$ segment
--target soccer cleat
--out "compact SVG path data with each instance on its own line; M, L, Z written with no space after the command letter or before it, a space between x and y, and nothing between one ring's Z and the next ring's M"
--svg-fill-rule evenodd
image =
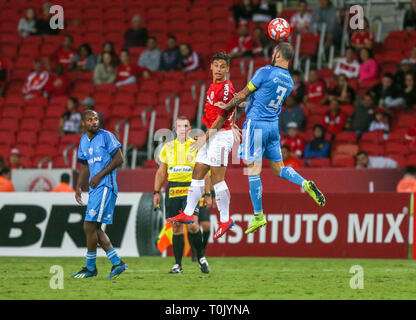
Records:
M261 214L255 215L254 216L249 227L245 232L245 234L248 234L253 232L259 228L262 227L267 224L267 221L264 216L262 212Z
M206 257L201 257L203 258L200 258L199 262L200 268L203 273L208 273L210 272L210 268L208 263Z
M231 219L229 219L229 221L224 223L220 222L218 228L213 237L214 240L219 238L229 230L234 224L233 220Z
M326 200L322 192L318 189L313 181L305 181L303 185L303 189L311 196L318 205L322 207L325 206L326 202Z
M122 261L121 260L120 264L113 266L112 267L111 271L108 277L110 279L117 277L128 268L127 264L126 264Z
M182 269L181 265L177 264L175 264L169 272L169 273L174 274L181 274L183 273L183 269Z
M72 275L72 278L79 279L80 279L97 276L98 272L97 268L96 270L96 267L94 271L90 271L87 267L83 267L79 272Z
M192 224L194 221L194 217L193 213L191 216L186 215L182 210L179 210L179 214L174 217L170 218L167 219L168 222L173 223L177 223Z

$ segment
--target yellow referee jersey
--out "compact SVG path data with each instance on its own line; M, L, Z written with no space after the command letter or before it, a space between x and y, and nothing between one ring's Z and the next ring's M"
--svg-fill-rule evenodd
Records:
M165 144L161 151L159 155L159 160L167 165L168 169L168 181L175 182L191 182L192 178L192 173L195 165L195 161L197 150L192 152L189 150L191 143L195 141L194 139L190 138L183 143L181 143L176 139Z

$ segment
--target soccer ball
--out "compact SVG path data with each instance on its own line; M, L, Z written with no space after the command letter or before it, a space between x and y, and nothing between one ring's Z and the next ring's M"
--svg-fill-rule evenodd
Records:
M291 29L289 24L285 19L281 18L274 18L268 25L268 33L270 37L274 40L283 40L287 38L290 34Z

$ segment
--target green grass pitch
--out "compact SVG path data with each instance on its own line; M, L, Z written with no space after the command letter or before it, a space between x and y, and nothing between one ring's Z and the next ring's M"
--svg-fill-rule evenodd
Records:
M202 274L197 264L192 262L188 256L183 263L184 273L175 275L167 273L173 264L173 258L148 257L124 259L130 268L116 280L107 279L111 266L106 258L97 259L98 276L86 279L72 279L71 274L77 272L85 262L83 258L51 258L1 257L0 262L0 299L138 299L142 300L151 299L159 300L166 299L229 300L252 299L256 300L287 299L416 299L416 260L345 259L267 258L208 258L211 268L211 274ZM64 271L64 290L50 289L50 281L52 276L49 272L52 265L61 265ZM350 280L353 275L349 273L352 265L360 265L364 272L364 289L350 289Z

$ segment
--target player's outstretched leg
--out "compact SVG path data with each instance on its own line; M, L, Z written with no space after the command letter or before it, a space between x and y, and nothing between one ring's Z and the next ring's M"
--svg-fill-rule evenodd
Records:
M317 204L322 207L326 205L326 200L322 192L318 189L313 181L308 181L305 179L291 167L285 167L282 161L277 162L271 162L271 166L274 173L282 178L290 181L302 187Z
M245 232L246 235L253 232L259 228L267 224L267 220L264 218L262 204L262 184L260 175L261 169L261 162L254 162L248 163L249 192L254 211L254 216L248 228Z
M198 217L196 217L196 222L188 226L188 238L191 245L191 246L195 248L196 253L200 268L203 273L208 273L210 272L210 268L207 259L203 255L203 244L202 233L201 233L198 221Z
M214 185L214 188L216 196L216 201L218 209L220 213L220 221L218 225L218 228L213 237L214 240L219 238L227 232L234 224L233 220L229 216L229 212L230 200L231 196L227 185L224 180Z

